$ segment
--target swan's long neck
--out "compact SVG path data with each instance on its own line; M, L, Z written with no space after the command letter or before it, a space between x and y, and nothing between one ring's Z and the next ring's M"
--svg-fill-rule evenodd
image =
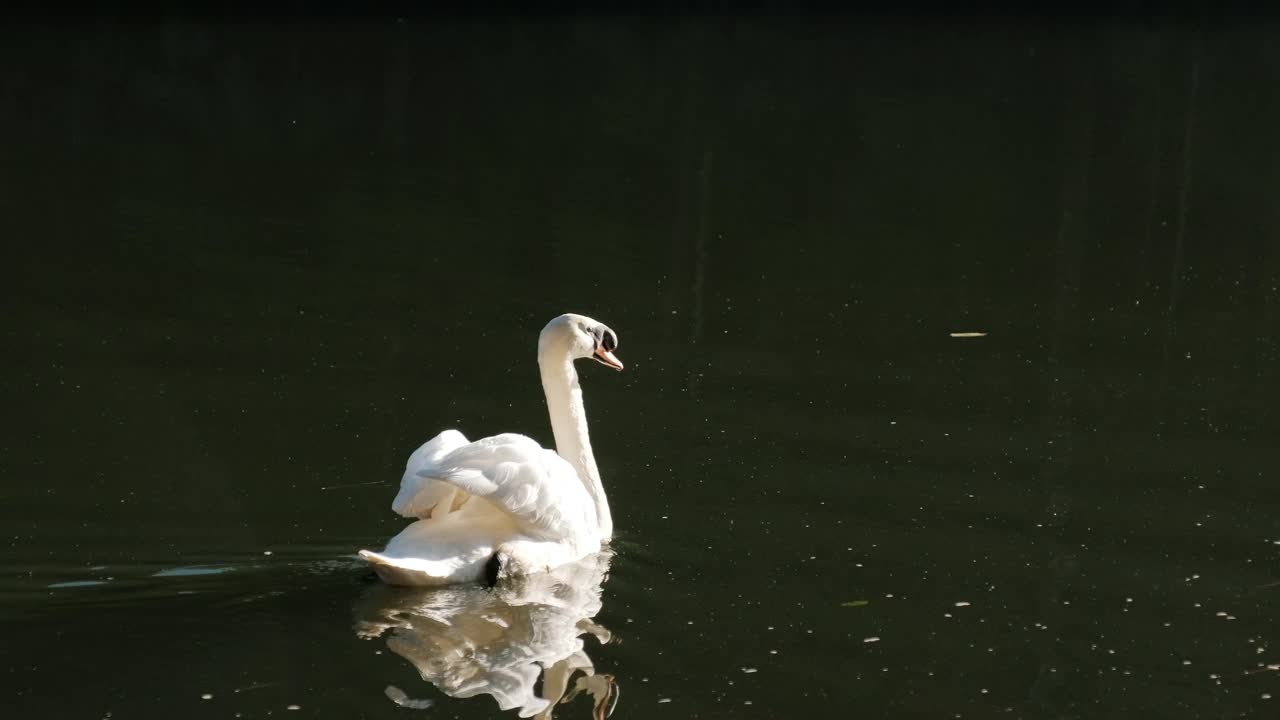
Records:
M609 538L612 533L611 514L591 447L582 392L573 363L567 353L550 348L540 348L539 361L541 377L555 440L557 453L574 467L595 504L599 529L603 538Z

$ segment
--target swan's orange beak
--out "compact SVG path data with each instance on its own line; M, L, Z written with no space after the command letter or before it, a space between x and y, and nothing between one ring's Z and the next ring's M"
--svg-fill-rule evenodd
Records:
M611 352L602 346L598 346L594 353L595 359L600 362L619 371L623 370L624 366L622 362Z

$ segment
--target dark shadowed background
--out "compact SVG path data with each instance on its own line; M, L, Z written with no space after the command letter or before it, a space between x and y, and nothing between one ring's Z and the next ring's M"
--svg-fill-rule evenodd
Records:
M0 28L0 215L4 353L0 353L0 603L4 705L24 717L263 717L296 703L304 717L408 717L382 694L388 682L437 701L433 717L495 717L493 700L443 698L403 660L352 632L353 610L372 582L351 553L381 543L405 523L388 509L408 452L447 426L473 437L514 430L551 444L534 358L537 331L556 313L585 312L617 330L626 373L581 367L593 438L619 531L599 617L621 640L590 652L624 689L614 718L952 717L1123 718L1266 717L1280 700L1280 637L1277 326L1280 303L1280 34L1270 26L761 16L742 18L462 18L426 20L14 22ZM587 718L591 707L577 701L556 714Z

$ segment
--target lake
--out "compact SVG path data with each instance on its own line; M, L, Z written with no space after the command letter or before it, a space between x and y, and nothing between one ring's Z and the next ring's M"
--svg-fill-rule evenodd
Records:
M13 718L385 717L611 717L1132 718L1269 717L1280 702L1280 487L1276 484L1280 285L1278 35L1249 25L833 16L477 17L290 21L149 20L8 23L0 32L0 202L5 234L0 515L0 614L5 620L3 696ZM439 431L520 432L552 445L535 359L537 331L560 312L586 313L617 330L624 373L579 362L595 451L614 512L616 535L607 555L514 585L426 591L385 588L354 555L405 526L390 509L408 453Z

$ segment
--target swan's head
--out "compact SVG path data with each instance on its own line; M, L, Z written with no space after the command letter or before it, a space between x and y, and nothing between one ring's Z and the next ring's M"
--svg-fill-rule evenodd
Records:
M543 329L539 338L539 357L550 351L565 352L571 359L590 358L617 370L623 370L623 363L612 353L618 346L617 334L605 325L589 317L570 313L554 318Z

